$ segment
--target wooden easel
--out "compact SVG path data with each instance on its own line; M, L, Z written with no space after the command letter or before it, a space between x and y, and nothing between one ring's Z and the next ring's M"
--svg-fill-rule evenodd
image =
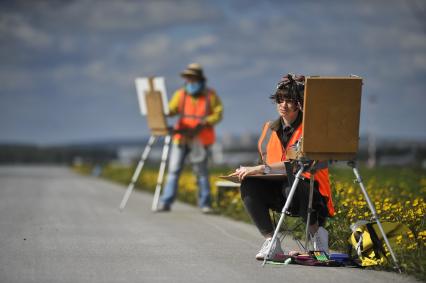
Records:
M120 205L120 212L124 209L142 170L146 160L148 157L151 150L152 146L158 137L164 137L164 143L162 153L161 162L157 179L157 183L154 195L152 206L153 211L157 210L163 179L168 157L168 153L171 139L170 129L167 124L166 118L163 111L163 104L161 92L154 88L154 77L148 77L148 89L145 93L144 97L146 105L146 111L147 121L151 134L147 144L141 156L130 183L127 188Z

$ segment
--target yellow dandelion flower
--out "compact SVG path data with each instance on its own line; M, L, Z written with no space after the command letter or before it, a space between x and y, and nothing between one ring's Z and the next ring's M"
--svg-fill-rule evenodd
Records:
M415 207L419 204L419 199L417 198L415 199L414 200L412 206Z

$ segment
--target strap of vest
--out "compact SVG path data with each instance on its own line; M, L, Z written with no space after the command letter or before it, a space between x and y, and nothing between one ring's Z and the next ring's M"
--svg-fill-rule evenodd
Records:
M205 108L204 117L208 116L210 113L211 98L211 94L210 90L207 90L207 95L206 99Z
M180 95L181 95L179 109L180 117L182 118L184 114L185 110L186 100L186 96L187 96L185 91L182 88Z
M272 130L270 127L270 121L269 121L265 123L264 126L261 137L260 146L261 156L263 164L266 164L267 156L267 146L268 142L270 139L272 134Z
M302 132L302 124L300 124L298 128L295 130L286 146L286 151L290 148L288 147L295 145L297 141L298 140L300 139Z

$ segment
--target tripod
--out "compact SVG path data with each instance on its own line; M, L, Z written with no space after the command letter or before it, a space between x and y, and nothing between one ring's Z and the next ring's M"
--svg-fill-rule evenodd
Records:
M375 208L371 201L362 181L361 177L356 166L356 162L353 160L348 162L348 166L351 167L356 178L356 181L359 185L368 205L373 217L371 218L376 221L380 231L387 246L391 255L394 265L395 269L402 273L397 260L382 226ZM283 222L287 212L290 206L293 196L297 188L298 182L302 179L301 175L305 170L306 162L303 160L297 160L297 164L299 168L295 176L288 196L284 206L281 212L281 215L276 227L272 238L271 243L274 243L278 235L279 230ZM310 190L309 195L308 214L306 226L306 238L305 249L307 252L308 246L309 233L308 229L312 208L313 191L314 183L314 176L316 161L314 161L310 168L311 175L310 176ZM263 261L262 266L264 266L266 262L270 257L271 250L273 245L271 244L268 249L267 254Z
M136 182L137 181L142 170L146 160L148 157L151 150L153 144L157 140L158 136L154 135L151 135L145 148L143 152L133 175L130 183L127 188L120 205L120 212L124 209L129 198L132 192ZM158 206L159 199L165 170L167 161L170 142L171 138L170 134L167 134L164 139L164 143L162 153L161 162L157 179L157 183L152 204L152 211L156 211Z
M161 131L153 131L154 133L150 137L146 146L143 152L133 175L130 183L127 188L120 205L120 212L124 209L129 198L134 188L135 184L138 179L151 150L152 146L159 136L164 136L164 143L162 153L160 166L157 181L156 187L152 204L151 211L156 211L158 207L159 200L161 191L161 187L163 182L165 170L167 163L168 156L170 145L171 139L171 135L178 133L193 137L203 128L199 127L194 129L189 129L175 130L171 128L167 128L167 132Z

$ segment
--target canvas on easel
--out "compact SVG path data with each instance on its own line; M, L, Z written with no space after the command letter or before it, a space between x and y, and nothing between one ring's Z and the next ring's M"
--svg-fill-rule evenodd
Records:
M151 77L147 78L137 78L135 81L137 90L138 98L140 109L142 115L146 116L148 125L152 135L159 136L166 136L169 132L169 128L167 124L166 116L169 113L168 104L164 79L163 77Z
M352 160L355 156L358 150L362 79L358 77L307 77L305 83L305 88L303 114L303 137L301 145L301 150L303 155L312 160Z

